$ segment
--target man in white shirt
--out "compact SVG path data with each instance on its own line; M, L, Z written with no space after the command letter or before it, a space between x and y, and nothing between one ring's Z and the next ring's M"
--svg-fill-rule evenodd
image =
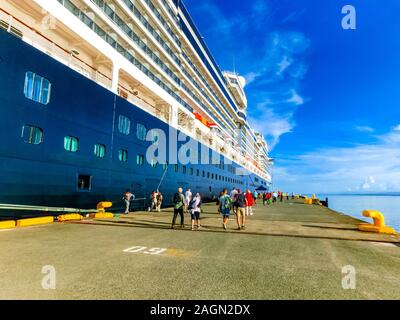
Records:
M188 211L188 207L192 199L192 193L190 189L188 189L185 193L185 207L187 213Z

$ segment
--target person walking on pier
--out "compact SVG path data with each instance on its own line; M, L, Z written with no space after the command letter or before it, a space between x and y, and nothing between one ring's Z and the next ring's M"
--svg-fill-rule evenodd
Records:
M230 197L232 201L233 205L233 213L236 214L237 207L236 205L236 201L238 194L238 189L233 189L230 193Z
M161 211L162 202L163 200L163 196L161 192L159 190L156 197L157 204L156 202L156 211L159 212Z
M257 191L255 190L252 195L253 195L254 204L256 204L257 203L258 195Z
M245 209L247 205L247 201L246 197L241 190L238 190L238 192L235 203L236 208L237 208L235 213L236 215L238 230L245 229L245 215L246 217Z
M173 217L171 229L174 229L176 223L176 219L179 213L181 221L181 227L184 228L184 201L183 190L182 188L178 188L178 192L176 192L173 198L174 208L174 215Z
M195 197L192 199L190 203L188 208L191 215L192 223L192 231L196 230L195 229L195 223L197 226L198 231L201 228L200 223L200 215L201 211L200 207L201 203L201 197L199 193L196 193Z
M226 189L224 189L219 199L219 212L222 214L223 218L223 227L226 231L227 227L227 224L229 220L230 214L231 213L232 201L229 195L228 194L228 190Z
M235 188L233 188L230 193L230 198L231 196L232 201L235 201L236 195L238 194L238 190Z
M271 196L271 192L270 194L269 192L265 194L264 199L265 203L264 201L264 207L266 202L267 205L270 205L272 194Z
M188 212L188 207L192 199L192 193L190 189L187 189L186 193L185 191L185 211Z
M250 190L247 190L245 197L247 201L246 202L246 216L253 215L252 207L253 207L255 201L254 200L253 195Z
M275 204L277 203L278 194L275 190L272 194L272 203Z
M130 210L131 200L132 202L135 198L135 195L128 190L124 193L123 201L124 199L125 205L125 214L129 214Z

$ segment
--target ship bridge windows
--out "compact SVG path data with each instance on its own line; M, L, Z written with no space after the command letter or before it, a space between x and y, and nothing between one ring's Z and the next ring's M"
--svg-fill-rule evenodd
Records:
M131 123L130 119L125 116L121 115L120 114L118 124L118 128L119 132L125 135L129 135L130 133L130 129Z
M43 130L40 128L35 126L29 125L24 125L22 129L21 137L25 143L37 145L41 144L43 141Z
M94 149L94 153L96 157L100 158L104 158L106 153L106 146L102 144L95 144Z
M46 105L50 102L51 88L51 83L47 79L36 74L32 72L26 72L25 79L24 89L24 93L25 97L36 102Z
M66 136L64 139L64 149L69 152L78 152L79 148L79 139L75 137L70 136Z

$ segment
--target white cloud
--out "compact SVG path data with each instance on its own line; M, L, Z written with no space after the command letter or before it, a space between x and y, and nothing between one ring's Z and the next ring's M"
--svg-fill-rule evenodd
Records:
M251 107L248 111L249 117L253 126L265 135L270 144L271 151L279 141L282 135L291 132L295 125L293 115L297 111L297 107L305 103L305 99L299 94L300 86L300 81L304 76L307 70L303 55L307 50L310 44L308 39L301 33L297 32L273 32L267 36L268 40L264 49L265 55L259 62L259 66L255 65L257 71L249 72L246 76L247 83L253 85L257 91L257 96L252 100L258 103L257 107Z
M304 154L292 158L284 159L280 159L276 156L276 166L285 168L274 172L275 183L280 184L287 190L292 188L299 192L317 192L321 193L328 192L342 192L350 189L353 190L374 192L393 191L400 191L400 131L394 129L385 135L379 136L375 143L363 144L347 148L327 148Z
M296 105L300 105L304 104L304 100L295 90L291 90L291 98L288 99L287 102L292 103L294 103Z
M367 126L356 126L356 128L354 128L358 131L367 133L371 133L375 131L375 129L371 127Z
M276 114L272 108L268 107L268 104L260 104L257 109L257 116L250 116L249 120L253 128L257 131L262 132L267 139L269 145L269 149L272 150L279 142L280 137L284 134L291 132L294 127L291 114L285 116L285 115Z
M251 72L249 73L244 76L246 80L246 84L247 86L256 80L261 74L262 73L253 72Z
M279 70L277 72L278 75L282 75L282 74L292 63L287 56L284 56L280 62L278 64Z
M400 124L396 125L398 126L395 126L393 130L396 131L400 131Z

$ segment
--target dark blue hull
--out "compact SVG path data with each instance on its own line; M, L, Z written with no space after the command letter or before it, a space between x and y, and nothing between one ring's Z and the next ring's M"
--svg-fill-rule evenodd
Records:
M150 142L138 140L136 136L136 124L141 123L149 129L159 128L168 133L171 128L165 123L46 55L6 32L0 30L0 163L0 203L4 203L85 208L94 208L99 201L108 200L118 203L126 189L130 189L135 193L137 198L144 197L148 198L150 193L156 189L164 172L162 164L153 169L146 161L143 165L136 165L136 154L145 154ZM223 169L213 165L188 165L185 174L180 164L178 172L174 171L174 166L170 164L160 189L163 193L166 204L171 203L173 194L179 186L186 188L190 187L193 192L200 192L204 198L213 198L224 188L238 187L244 189L258 187L263 179L253 176L239 176L227 170L227 165ZM25 74L30 71L49 79L52 85L51 99L49 105L43 105L26 98L24 94ZM25 143L21 137L21 130L24 125L34 125L43 129L43 143L35 145ZM80 138L79 152L73 153L64 150L64 137L69 135ZM130 135L123 135L118 130L117 115L124 115L132 120ZM90 190L79 190L78 185L78 175L91 176ZM93 147L97 142L106 146L106 156L98 159L93 152ZM120 162L118 153L122 148L128 151L128 162ZM201 171L220 177L219 179L203 177ZM200 176L196 175L196 170L200 170Z

